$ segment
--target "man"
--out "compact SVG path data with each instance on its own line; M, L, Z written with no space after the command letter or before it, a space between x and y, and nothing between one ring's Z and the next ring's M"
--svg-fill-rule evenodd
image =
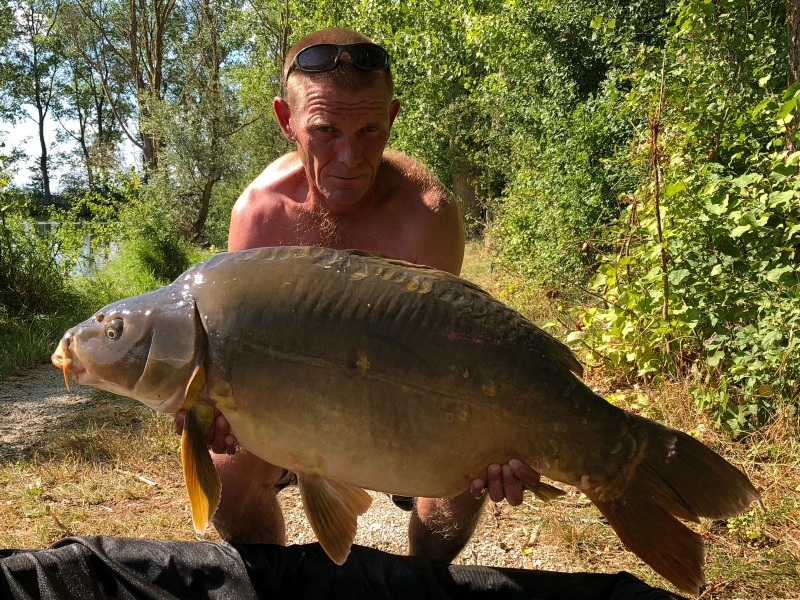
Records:
M289 51L284 68L287 97L274 99L275 114L286 138L298 148L270 164L243 193L234 206L229 233L229 251L277 245L316 245L342 249L355 248L383 253L458 274L462 264L464 249L463 225L457 205L436 178L418 162L399 153L384 152L392 125L401 105L394 98L388 54L364 36L351 30L334 28L315 32L303 38ZM220 414L209 437L213 459L222 482L222 499L213 522L223 539L239 542L285 544L285 525L276 497L276 484L286 481L286 472L237 447L226 420ZM470 490L453 499L416 499L409 527L410 554L445 562L453 561L472 535L485 500L483 479L474 480ZM489 497L498 502L505 498L514 505L522 501L521 480L533 487L540 476L518 460L505 465L490 465L486 472ZM176 419L176 429L182 429L182 415Z

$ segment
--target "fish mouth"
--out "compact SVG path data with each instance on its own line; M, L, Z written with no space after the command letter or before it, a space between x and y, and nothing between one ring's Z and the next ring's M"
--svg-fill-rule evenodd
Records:
M88 373L86 369L80 360L70 348L70 343L71 337L68 332L60 341L58 346L51 356L51 361L53 365L62 370L66 389L70 391L69 376L70 372L74 381L84 385L94 385L98 383L99 379Z

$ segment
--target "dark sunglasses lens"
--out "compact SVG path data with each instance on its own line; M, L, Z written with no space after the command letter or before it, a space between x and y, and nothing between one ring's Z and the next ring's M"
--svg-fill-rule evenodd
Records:
M337 46L328 45L315 45L307 48L299 52L296 57L297 64L303 71L323 71L330 70L335 64L338 52Z
M367 70L382 70L388 67L389 58L387 52L379 46L372 44L355 45L348 51L354 64L359 68Z

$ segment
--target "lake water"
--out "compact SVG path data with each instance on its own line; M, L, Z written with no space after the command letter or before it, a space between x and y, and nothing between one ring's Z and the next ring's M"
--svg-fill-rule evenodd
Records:
M85 276L90 274L114 256L119 247L119 242L107 238L99 237L86 232L83 236L80 257L75 265L69 271L74 276ZM46 233L52 232L60 226L62 222L50 221L36 221L37 232ZM58 254L55 259L62 263L65 258ZM77 226L81 223L73 223Z

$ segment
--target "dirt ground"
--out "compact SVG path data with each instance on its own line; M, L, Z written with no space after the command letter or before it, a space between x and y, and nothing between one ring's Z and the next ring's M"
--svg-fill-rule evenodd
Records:
M0 387L0 458L11 460L23 455L27 450L42 442L58 419L73 414L91 402L89 396L82 393L67 393L62 376L54 367L47 365L32 370L21 376L13 376L4 381Z

